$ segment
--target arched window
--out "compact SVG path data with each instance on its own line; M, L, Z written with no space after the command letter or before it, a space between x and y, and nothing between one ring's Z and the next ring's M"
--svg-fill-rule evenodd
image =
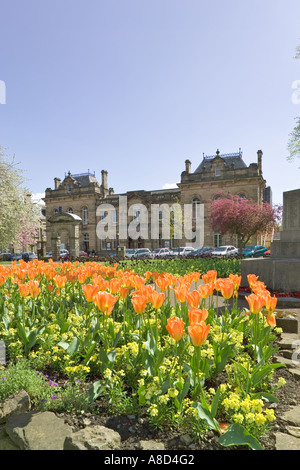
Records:
M88 224L88 209L87 207L83 207L82 212L82 220L84 225Z
M70 214L73 214L73 209L70 207L68 210L69 215Z

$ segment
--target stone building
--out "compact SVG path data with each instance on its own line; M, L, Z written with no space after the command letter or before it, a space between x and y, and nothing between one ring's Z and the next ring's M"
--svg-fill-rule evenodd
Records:
M100 183L94 173L73 174L69 172L62 181L58 178L54 178L54 189L47 188L45 192L45 202L47 226L47 251L51 251L51 223L49 219L56 213L76 214L81 219L79 229L79 244L80 250L102 254L119 246L125 246L129 248L146 247L150 249L167 246L218 246L222 244L236 244L237 241L213 232L209 223L209 203L221 192L241 195L258 203L265 201L271 202L271 191L263 177L262 166L263 151L258 150L256 162L246 165L241 150L237 153L221 154L218 150L214 156L204 156L201 162L193 172L190 160L185 160L185 169L176 188L171 189L146 191L140 190L117 194L108 185L107 171L103 170ZM178 220L189 220L190 231L183 230L178 234L175 229ZM68 249L70 243L67 230L61 229L60 242ZM167 213L169 223L166 231L161 227ZM185 209L189 216L185 219ZM200 237L197 231L201 231Z

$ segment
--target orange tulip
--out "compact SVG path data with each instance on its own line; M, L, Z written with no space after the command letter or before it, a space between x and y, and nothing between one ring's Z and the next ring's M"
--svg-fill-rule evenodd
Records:
M231 298L234 292L234 284L231 280L227 279L224 279L222 283L221 281L219 284L221 293L223 297L227 300Z
M66 276L56 275L53 279L55 283L55 285L59 288L63 288L65 285L67 281L67 277Z
M100 311L104 313L106 315L110 315L114 307L114 306L118 299L118 296L115 296L107 292L101 291L99 292L98 292L94 295L93 300L96 305Z
M121 286L119 289L119 293L121 298L124 299L128 296L129 290L129 288L127 287Z
M207 324L203 321L201 322L192 324L192 325L188 327L188 332L190 336L193 345L197 347L202 346L206 340L209 332L210 330L210 324L206 325Z
M216 279L214 282L214 288L216 291L220 291L220 283L223 282L223 279L219 278L220 279Z
M24 298L25 297L29 295L30 295L30 291L29 286L28 284L19 284L19 292L21 296L22 297Z
M274 295L273 298L271 295L267 295L264 297L265 301L265 306L269 314L272 314L274 311L276 307L277 303L277 299Z
M205 309L199 310L201 309L196 308L192 308L188 313L189 319L191 325L195 323L199 323L206 320L208 316L208 311Z
M232 281L234 284L234 291L237 292L240 286L241 280L241 276L233 274L230 274L228 277L228 279Z
M86 274L84 273L79 272L77 276L77 278L80 284L83 284L84 283L86 278Z
M147 298L143 295L137 295L132 298L132 304L134 309L136 313L141 314L144 312L147 306Z
M201 273L196 271L192 273L192 277L194 282L197 283L199 280Z
M187 296L188 292L188 287L187 289L186 285L182 285L176 288L174 288L174 290L175 294L178 301L178 302L182 303L186 301Z
M264 304L264 298L255 294L250 294L249 296L245 297L249 305L250 312L254 314L258 314L262 309Z
M276 318L274 314L275 313L269 313L267 316L266 320L268 325L271 326L276 326Z
M37 281L32 280L28 282L29 289L29 293L33 298L37 297L41 290L39 287L39 282Z
M217 271L213 270L211 270L201 276L205 284L212 283L214 283L216 279L217 275Z
M84 284L86 285L82 285L82 289L84 292L85 297L88 302L92 302L93 300L94 295L98 292L98 286L96 285L88 284Z
M184 326L185 324L181 318L175 317L171 317L173 318L168 318L166 328L167 330L170 334L173 339L178 342L182 338L184 331Z
M0 275L0 286L4 285L5 281L6 281L6 277L4 275Z
M157 293L159 292L154 291L150 296L151 301L154 308L157 309L161 308L162 305L165 299L165 296L163 292L161 293Z
M261 281L256 281L252 283L252 287L251 288L253 293L257 294L258 296L260 292L269 293L266 288L266 285Z
M256 282L259 277L260 276L257 276L253 274L249 274L248 273L247 278L250 288L252 288L252 285Z
M111 279L109 283L109 290L112 294L116 294L118 292L121 282L121 280L119 279L113 278L115 279Z
M195 290L191 292L187 292L186 299L188 303L191 308L198 308L199 304L201 300L201 295L199 291Z
M200 285L198 288L198 290L201 295L204 300L213 294L214 287L214 283L206 283L208 284Z
M170 282L167 278L163 277L158 277L155 282L157 286L160 290L160 291L164 292L166 290L170 287Z

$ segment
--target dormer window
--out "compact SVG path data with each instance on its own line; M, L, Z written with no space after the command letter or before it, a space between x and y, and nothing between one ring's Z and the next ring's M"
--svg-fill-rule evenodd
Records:
M71 184L68 184L67 187L67 192L70 193L71 193L71 188L72 190Z
M216 166L215 169L215 176L217 177L221 176L221 168L220 166Z

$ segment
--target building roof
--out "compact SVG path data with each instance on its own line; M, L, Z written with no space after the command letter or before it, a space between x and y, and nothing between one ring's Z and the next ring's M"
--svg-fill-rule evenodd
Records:
M214 159L216 158L220 158L224 160L224 163L226 167L236 169L240 169L247 168L247 166L243 160L242 158L242 154L241 149L238 153L222 154L220 154L218 150L215 156L204 156L203 154L203 159L199 166L198 166L194 172L195 173L202 173L204 167L206 168L210 168Z
M89 173L73 174L71 175L75 180L78 185L82 187L85 187L92 183L95 183L100 184L95 176L95 173L93 173L87 172Z

